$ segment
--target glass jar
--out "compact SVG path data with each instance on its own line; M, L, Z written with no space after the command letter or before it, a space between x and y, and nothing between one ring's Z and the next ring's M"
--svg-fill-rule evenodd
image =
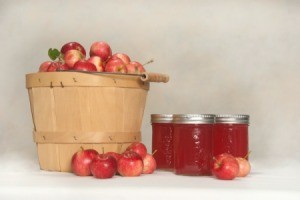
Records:
M185 175L211 175L212 155L212 135L214 120L215 115L207 114L178 114L173 116L174 136L173 140L174 144L174 170L176 174Z
M173 115L171 114L152 114L151 116L152 130L152 147L153 157L155 158L157 165L157 169L168 170L173 170L174 166L173 149L173 124L172 126Z
M216 115L216 122L214 126L213 137L213 155L215 156L224 153L228 153L234 156L239 157L245 157L245 155L248 160L249 143L248 145L248 137L249 115Z

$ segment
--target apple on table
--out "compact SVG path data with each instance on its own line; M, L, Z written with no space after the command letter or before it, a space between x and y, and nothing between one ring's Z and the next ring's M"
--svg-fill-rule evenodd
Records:
M104 153L105 154L98 154L93 160L90 166L90 170L93 176L100 179L104 179L111 178L116 174L117 170L117 162L115 158L114 157Z
M95 157L99 154L98 153L96 150L92 149L84 149L82 148L81 150L77 152L72 156L71 163L72 172L77 175L80 176L89 176L91 175L90 166Z

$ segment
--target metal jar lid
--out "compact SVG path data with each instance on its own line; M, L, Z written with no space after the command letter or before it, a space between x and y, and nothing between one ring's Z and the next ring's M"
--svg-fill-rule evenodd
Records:
M242 124L249 124L250 117L249 115L239 114L218 114L220 115L216 115L216 123L225 123Z
M171 114L151 114L151 123L171 123L173 119L173 115Z
M211 114L177 114L173 115L173 123L176 124L213 124L215 121L215 115Z

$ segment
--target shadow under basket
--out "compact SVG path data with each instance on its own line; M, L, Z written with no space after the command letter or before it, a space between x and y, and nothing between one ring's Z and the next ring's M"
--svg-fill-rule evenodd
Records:
M83 147L85 149L93 148L100 153L112 151L120 153L124 151L132 142L141 141L141 127L147 95L149 88L151 82L168 82L168 76L163 74L149 73L138 75L103 73L67 72L41 72L26 75L26 86L29 94L31 111L34 125L33 138L37 146L39 162L41 169L45 170L54 171L71 172L71 159L74 153L78 151Z

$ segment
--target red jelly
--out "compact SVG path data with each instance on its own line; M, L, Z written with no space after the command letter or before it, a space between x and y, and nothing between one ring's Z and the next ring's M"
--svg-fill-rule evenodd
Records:
M173 115L169 114L152 114L151 116L152 130L152 152L154 152L153 157L155 158L157 165L157 169L169 170L173 170L174 166L173 149L173 127L172 123Z
M215 115L199 114L181 114L177 115L173 115L174 135L174 169L176 174L187 175L211 175L212 153L212 135L214 119Z
M249 148L248 141L248 131L249 119L249 115L216 115L216 122L214 126L213 137L213 155L215 156L219 154L225 153L229 153L237 157L244 157L248 155Z

